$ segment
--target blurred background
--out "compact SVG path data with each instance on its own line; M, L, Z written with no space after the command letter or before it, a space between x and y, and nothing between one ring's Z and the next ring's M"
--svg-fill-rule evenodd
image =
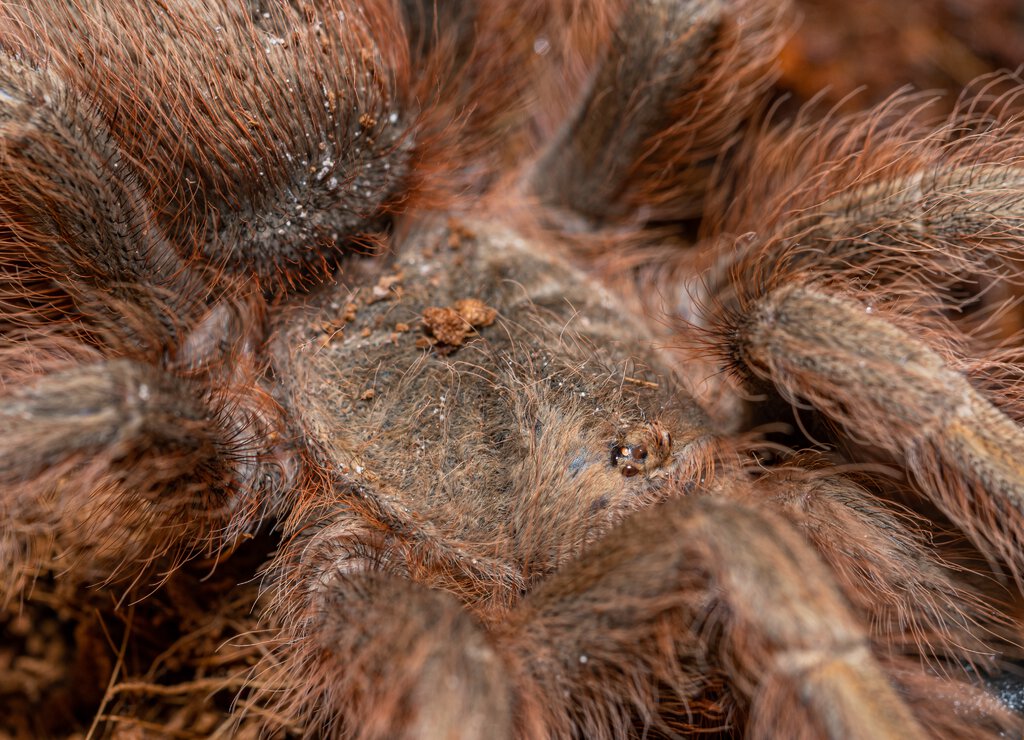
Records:
M822 91L827 108L844 100L843 109L858 109L881 100L909 83L919 90L949 91L948 100L951 106L960 90L977 76L1001 68L1014 70L1024 64L1024 0L828 0L793 0L802 18L796 32L784 49L782 57L783 75L778 86L802 103ZM860 94L847 97L860 88Z

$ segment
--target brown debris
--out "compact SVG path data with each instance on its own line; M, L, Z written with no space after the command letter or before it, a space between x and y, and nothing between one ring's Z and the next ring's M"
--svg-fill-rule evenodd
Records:
M496 318L498 312L478 299L470 298L456 301L453 307L430 307L424 310L422 320L425 331L434 345L442 345L438 348L449 352L463 345L466 339L476 335L476 329L491 326Z
M358 310L358 305L352 302L348 302L345 306L343 312L338 316L322 321L319 325L319 331L316 335L317 344L321 348L325 348L337 339L342 338L345 326L355 320Z
M455 250L460 248L464 239L468 240L474 238L474 233L463 224L455 219L449 219L447 226L449 231L447 244L450 249Z
M382 276L377 283L372 289L370 298L367 304L372 304L384 300L395 298L400 298L402 294L402 288L400 284L404 276L400 273Z
M426 331L436 339L438 343L454 346L461 346L467 336L473 332L471 325L452 308L430 307L424 310L422 321Z
M472 298L458 300L454 305L455 311L467 322L475 328L480 328L492 325L497 315L497 311L484 303L478 299Z

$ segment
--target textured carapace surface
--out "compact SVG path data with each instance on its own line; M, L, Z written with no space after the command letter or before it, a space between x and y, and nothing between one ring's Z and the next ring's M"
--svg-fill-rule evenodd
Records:
M393 259L352 267L352 277L315 298L315 305L282 315L281 353L291 352L290 361L278 369L292 394L288 401L301 425L333 464L344 470L350 486L375 500L414 537L416 528L428 528L433 537L460 543L461 556L489 562L530 582L559 566L631 511L656 503L667 478L692 488L709 458L711 434L708 420L652 349L647 328L612 295L553 253L494 223L458 223L426 229L406 238ZM435 314L452 321L453 329L430 323ZM498 599L516 598L514 593L493 595Z

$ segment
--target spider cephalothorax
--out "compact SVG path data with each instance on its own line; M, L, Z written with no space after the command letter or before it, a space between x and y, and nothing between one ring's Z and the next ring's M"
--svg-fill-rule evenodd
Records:
M510 8L396 0L103 2L0 4L0 552L13 563L0 583L5 604L69 623L70 672L99 674L105 695L48 683L94 721L175 731L388 737L610 737L697 732L789 737L1017 736L1023 723L998 692L1020 657L1024 453L1017 360L983 332L993 295L1012 293L1022 256L1021 122L1013 112L1016 78L982 81L947 120L928 122L913 98L897 99L866 114L750 127L770 80L785 8L755 1L529 2ZM95 644L118 619L116 662Z

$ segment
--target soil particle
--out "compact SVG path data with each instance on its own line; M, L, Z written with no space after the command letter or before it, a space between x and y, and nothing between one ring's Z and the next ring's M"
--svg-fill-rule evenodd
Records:
M452 307L429 307L424 310L422 318L423 327L429 341L441 352L447 354L462 346L466 340L477 334L476 330L493 324L498 312L479 299L467 298L455 302Z

